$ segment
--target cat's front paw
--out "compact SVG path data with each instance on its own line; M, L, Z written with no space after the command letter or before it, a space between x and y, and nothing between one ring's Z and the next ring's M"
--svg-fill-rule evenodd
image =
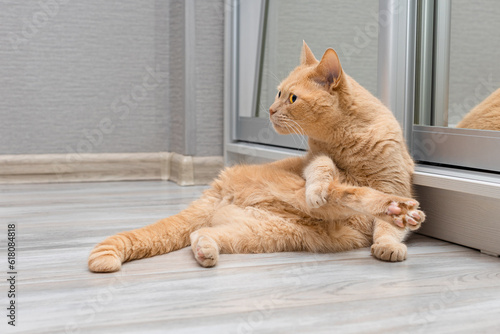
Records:
M402 228L407 227L411 230L417 230L425 220L425 216L424 211L418 210L419 204L416 200L408 200L402 199L404 200L391 201L387 207L385 213L385 215L389 216L393 223Z
M328 195L329 193L328 188L328 184L323 184L318 183L314 184L306 186L306 203L309 208L314 209L318 208L326 204L328 200Z
M371 246L371 251L372 255L378 259L385 261L393 262L404 261L407 256L407 246L402 243L386 242L377 242Z

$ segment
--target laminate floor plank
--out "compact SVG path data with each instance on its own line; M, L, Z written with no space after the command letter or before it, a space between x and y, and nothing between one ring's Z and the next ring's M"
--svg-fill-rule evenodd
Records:
M290 253L258 254L222 254L216 267L210 269L202 268L196 263L189 247L164 255L123 264L121 272L109 274L90 274L86 265L88 255L93 246L108 236L121 231L137 228L178 212L199 196L206 187L180 187L170 182L143 181L139 182L121 182L15 185L0 185L0 216L3 226L0 260L6 262L6 224L16 222L17 238L17 324L15 328L7 325L6 308L8 304L6 278L0 281L2 318L0 333L293 333L500 333L500 260L471 249L419 235L412 235L408 241L409 257L402 263L384 263L371 257L368 248L332 254Z

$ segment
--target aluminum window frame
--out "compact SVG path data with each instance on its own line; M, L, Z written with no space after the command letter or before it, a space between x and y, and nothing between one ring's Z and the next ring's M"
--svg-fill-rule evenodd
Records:
M401 125L404 135L409 147L411 148L415 100L415 79L416 61L415 57L417 28L416 24L417 12L417 0L400 1L396 0L379 0L379 16L389 14L386 24L380 24L379 31L379 47L378 86L380 99L392 112ZM381 17L379 22L383 22Z
M259 19L258 42L256 53L256 61L251 110L252 117L241 116L239 106L236 104L236 109L232 116L234 120L235 130L232 134L233 141L268 145L303 151L307 150L307 140L302 136L290 136L280 135L274 132L270 123L269 119L256 117L257 107L259 104L259 95L262 79L262 66L264 54L264 49L267 26L267 19L269 11L269 0L251 0L254 1L259 1L261 10ZM238 74L241 69L239 66L239 46L235 43L236 52L232 54L234 58L233 63L238 65L232 69ZM240 1L235 0L234 15L238 18L241 6L238 5ZM240 36L240 28L238 22L235 22L233 28L236 32L236 36ZM236 73L235 82L239 82L239 77Z

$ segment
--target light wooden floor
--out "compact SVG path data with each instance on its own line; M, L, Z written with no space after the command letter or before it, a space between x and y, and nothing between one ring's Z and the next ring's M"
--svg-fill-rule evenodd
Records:
M286 253L247 255L222 255L218 267L205 269L198 266L188 248L169 254L125 264L121 272L113 274L91 274L86 267L87 256L92 247L104 238L119 231L136 228L178 212L199 195L205 187L179 187L171 182L145 182L86 183L31 185L0 185L1 252L2 274L0 292L0 333L15 332L6 323L7 292L6 279L6 223L16 222L18 232L18 324L15 331L29 333L334 333L500 333L500 260L463 247L417 235L409 239L409 259L401 263L383 263L371 257L368 249L335 254Z

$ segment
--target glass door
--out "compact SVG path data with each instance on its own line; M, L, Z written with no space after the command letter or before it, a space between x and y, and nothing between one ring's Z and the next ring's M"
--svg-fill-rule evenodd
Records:
M305 40L317 58L321 58L325 50L330 47L336 50L340 58L344 70L375 95L378 93L378 59L379 5L377 1L369 0L354 0L350 1L332 0L314 0L310 1L292 0L276 0L270 1L240 0L237 7L238 15L238 37L238 95L236 119L236 130L233 134L233 139L240 141L300 149L307 149L307 139L300 135L280 135L275 133L270 124L268 109L273 102L277 93L277 86L299 62L303 39Z
M499 114L500 96L500 64L496 51L500 49L500 19L500 1L484 0L479 3L462 0L398 0L391 1L355 0L351 1L331 0L302 1L298 0L233 0L234 21L233 90L234 99L231 112L232 126L228 137L232 142L252 143L305 150L307 146L306 138L299 135L277 135L268 121L268 109L277 94L276 87L298 63L303 39L319 59L326 48L331 47L337 51L345 71L385 103L401 123L414 159L421 164L494 172L500 172L500 127L500 118ZM478 108L489 103L497 106L494 112L477 113Z
M456 167L493 172L500 172L500 89L500 64L498 56L500 49L500 19L500 2L493 0L474 2L463 0L424 0L419 3L419 15L420 35L417 54L420 60L417 69L417 109L413 131L412 152L415 159L421 163Z

